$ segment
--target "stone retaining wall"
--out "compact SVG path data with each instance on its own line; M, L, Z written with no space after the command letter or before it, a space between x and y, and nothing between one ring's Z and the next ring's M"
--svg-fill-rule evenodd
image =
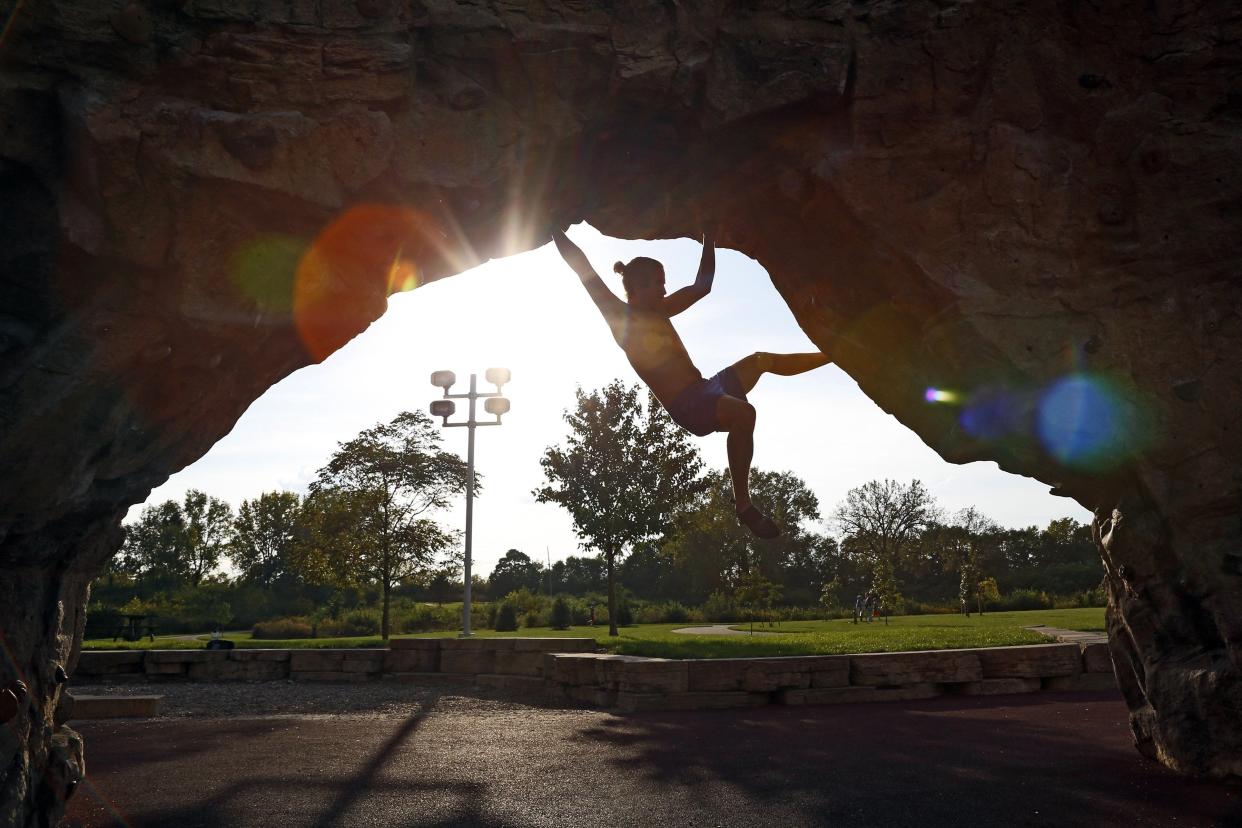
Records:
M415 678L424 674L452 674L469 677L484 674L515 675L541 679L545 654L552 652L594 652L597 645L594 639L542 638L456 639L393 639L388 648L313 649L153 650L83 651L73 675L77 681L144 675L153 680L233 681L282 680L347 682L371 680L387 675Z
M633 711L747 707L772 703L798 705L922 699L946 694L989 695L1033 692L1045 689L1116 689L1106 644L1086 644L1056 644L997 648L806 657L747 659L673 660L587 653L548 655L545 664L545 691L554 699Z
M1011 647L830 656L676 660L598 653L593 639L493 638L489 639L395 639L388 649L279 649L103 651L83 652L75 674L77 680L144 675L153 680L250 681L283 679L342 682L387 678L414 683L469 683L548 696L554 700L634 711L744 707L770 704L796 705L922 699L944 694L987 695L1075 689L1116 689L1106 644L1055 644Z

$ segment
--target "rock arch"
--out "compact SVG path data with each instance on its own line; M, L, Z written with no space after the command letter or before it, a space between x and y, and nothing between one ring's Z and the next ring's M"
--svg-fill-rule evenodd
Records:
M267 386L344 343L383 312L386 293L452 274L484 258L541 244L551 223L586 219L612 235L652 238L696 234L705 221L719 224L721 241L762 261L804 328L875 399L949 460L995 459L1005 469L1044 480L1093 511L1110 594L1110 644L1140 750L1183 772L1219 776L1242 774L1242 565L1238 458L1242 169L1236 65L1242 25L1228 2L1131 8L1127 4L934 2L747 5L719 0L616 4L422 0L59 0L11 6L0 49L0 467L7 473L0 497L0 681L24 676L34 699L0 750L0 823L27 824L56 811L81 750L69 731L53 737L58 664L72 669L90 577L118 545L120 516L169 475L203 454ZM957 393L957 404L929 404L928 387Z

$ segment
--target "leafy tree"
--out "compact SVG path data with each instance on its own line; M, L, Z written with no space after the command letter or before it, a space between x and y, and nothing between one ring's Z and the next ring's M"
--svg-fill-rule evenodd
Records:
M195 489L186 491L183 503L183 512L185 535L186 570L191 584L197 586L212 572L217 568L228 547L232 532L233 516L231 506L226 502Z
M289 491L271 491L262 494L253 500L242 501L233 524L233 534L229 556L240 572L240 580L266 588L296 576L295 546L298 540L302 514L301 500L297 494Z
M528 556L517 549L509 549L497 563L488 580L489 594L497 597L507 595L512 592L524 588L535 592L541 587L542 567Z
M978 601L978 610L980 615L984 614L984 610L985 606L988 601L996 601L1000 599L1000 594L995 578L989 577L978 582L976 586L976 593Z
M169 500L156 505L144 507L136 521L125 528L125 537L119 556L119 569L145 582L175 586L188 579L189 573L185 519L180 506L177 502Z
M751 475L751 494L757 506L784 527L783 535L775 540L759 541L737 519L732 499L731 481L727 471L717 471L708 476L706 493L693 506L676 517L676 529L663 549L686 579L691 600L701 601L713 592L733 592L753 566L764 577L788 586L809 601L815 600L820 588L824 538L806 529L806 525L819 518L818 501L803 481L792 473L754 470ZM798 578L811 578L810 584L794 580L795 571Z
M549 573L550 587L552 591L563 591L573 595L580 596L590 593L603 591L605 583L605 563L600 557L587 557L569 556L563 560L554 562Z
M311 522L316 534L312 545L317 559L328 564L338 580L378 586L382 601L381 636L387 641L390 631L390 602L392 589L402 580L427 572L435 557L453 543L457 534L446 531L427 516L448 506L454 497L465 492L467 469L461 458L440 448L440 435L431 418L420 412L403 412L391 421L365 430L355 438L339 445L310 488L309 507L320 514Z
M834 515L837 527L850 543L851 547L863 556L872 573L872 588L880 597L886 607L895 608L901 600L896 578L897 567L916 549L922 532L937 518L938 512L932 497L920 481L914 480L905 485L892 480L874 480L848 491L845 501L839 505Z
M652 395L647 393L645 407L639 400L639 387L616 381L589 394L577 389L575 409L563 415L571 430L565 445L548 447L540 460L548 484L533 491L537 501L560 504L572 514L576 532L585 547L597 550L606 561L610 635L617 635L615 564L634 545L666 535L676 514L700 495L707 485L701 476L702 462L687 434L675 425Z
M439 606L444 603L450 593L460 584L464 590L464 583L462 579L464 568L464 550L459 546L454 545L447 550L431 573L427 588Z
M781 587L774 582L763 577L756 569L752 569L743 576L738 586L737 593L737 599L742 606L748 609L753 631L753 623L756 611L762 610L769 614L774 604L780 600L781 592Z

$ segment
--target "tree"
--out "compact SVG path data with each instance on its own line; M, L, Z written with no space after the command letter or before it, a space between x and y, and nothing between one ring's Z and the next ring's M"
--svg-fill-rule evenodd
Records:
M919 480L913 480L906 486L892 480L870 482L848 491L846 500L837 507L834 517L837 526L852 548L863 556L872 573L872 588L880 597L885 607L896 608L901 598L896 581L897 568L916 546L922 532L938 515L934 500Z
M378 585L382 600L381 637L389 639L391 590L402 580L426 571L436 556L451 546L456 537L427 516L448 506L452 499L466 490L467 465L457 455L440 449L440 436L430 417L420 412L403 412L390 422L369 428L337 449L311 485L309 503L320 515L313 523L317 534L314 546L319 559L335 569L337 578Z
M459 546L454 545L447 550L431 573L428 585L429 590L437 604L442 605L445 601L449 592L459 584L464 588L464 583L462 579L464 568L464 550Z
M978 604L978 610L981 615L985 598L983 591L982 546L985 536L995 533L1000 527L972 506L961 510L955 515L953 529L954 548L960 575L959 595L964 606L974 599ZM995 592L996 584L994 577L988 577L986 581Z
M815 601L819 593L821 574L815 571L822 560L824 538L806 529L805 525L819 518L818 501L803 481L792 473L754 470L751 475L751 492L756 505L784 528L782 536L776 540L760 541L737 520L732 498L731 480L727 471L714 472L708 476L706 492L694 505L676 517L676 530L663 548L688 580L691 600L702 601L713 592L734 593L744 576L754 568L765 578L784 584L807 601ZM813 578L812 584L794 579L799 578Z
M122 570L141 580L174 586L182 583L190 576L187 561L185 520L180 506L176 501L169 500L159 504L144 507L137 521L126 527L119 565Z
M610 635L617 636L615 563L633 545L664 536L669 530L674 516L705 490L701 458L687 434L674 424L651 393L647 392L645 406L639 401L639 386L627 386L618 380L589 394L577 389L575 409L563 415L571 430L565 445L548 447L540 461L547 485L533 491L537 501L556 503L571 512L576 532L586 548L598 550L606 562Z
M498 561L488 580L488 593L498 599L524 587L534 592L539 590L542 576L542 566L532 561L530 557L516 549L509 549L503 558Z
M219 566L220 561L228 547L232 532L233 516L231 506L226 502L195 489L189 489L184 496L183 509L185 536L186 569L191 585L198 586L202 580Z
M233 523L233 534L229 554L243 581L266 588L296 575L295 550L301 518L301 500L296 493L285 491L271 491L262 494L253 500L246 500L241 503Z

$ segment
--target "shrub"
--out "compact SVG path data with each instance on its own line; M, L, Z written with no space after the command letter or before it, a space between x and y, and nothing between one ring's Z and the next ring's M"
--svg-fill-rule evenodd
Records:
M457 629L461 623L460 612L441 606L434 606L414 605L402 613L399 622L393 624L403 632L410 633ZM477 610L477 606L472 606L472 610Z
M1004 610L1027 610L1048 609L1052 607L1052 602L1047 593L1042 591L1024 588L1014 589L1014 590L1002 600L997 602L991 602L993 607Z
M252 635L253 639L275 640L309 638L313 637L312 628L307 619L299 617L291 617L259 622L252 627Z
M617 608L617 622L618 626L631 626L634 622L633 614L631 610L628 602L622 602Z
M506 601L501 603L495 617L495 621L493 627L496 631L516 631L518 627L517 620L517 613L513 604Z
M553 628L559 630L569 629L572 621L571 610L568 603L563 596L558 596L553 602L550 615L550 623Z
M548 626L544 622L542 613L536 610L527 610L522 617L522 626L529 628Z
M380 613L375 610L356 609L350 611L335 619L329 618L319 622L318 631L320 636L331 637L364 636L379 634L380 628Z

